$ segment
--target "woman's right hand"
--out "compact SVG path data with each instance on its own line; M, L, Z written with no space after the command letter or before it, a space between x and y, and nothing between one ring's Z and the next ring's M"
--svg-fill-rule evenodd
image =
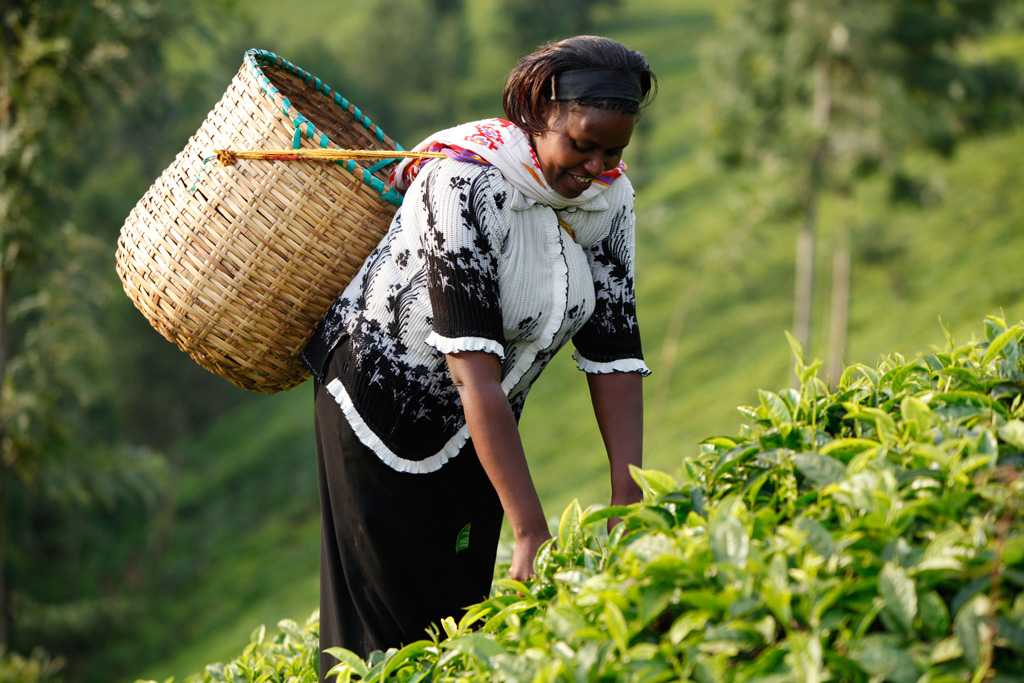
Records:
M545 530L534 534L515 539L515 543L512 560L509 571L510 578L516 581L526 581L534 578L534 561L540 548L552 536Z
M550 536L545 516L528 468L515 416L501 385L501 363L497 356L484 351L470 351L445 355L452 379L459 393L473 445L480 462L499 497L515 539L515 545L510 573L512 580L526 581L533 575L533 563L539 548Z

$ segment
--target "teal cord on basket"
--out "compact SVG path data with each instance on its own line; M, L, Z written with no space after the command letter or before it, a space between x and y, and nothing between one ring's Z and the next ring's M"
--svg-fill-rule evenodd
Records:
M398 159L384 159L365 170L367 170L368 173L373 174L390 164Z
M194 194L202 177L206 170L208 164L213 160L218 158L217 153L203 158L202 162L203 162L192 186L188 191L189 195Z
M384 133L356 106L331 89L318 78L271 52L254 49L246 51L246 61L263 94L272 101L280 96L281 112L291 120L295 128L293 136L293 150L301 150L302 124L306 124L305 132L314 143L319 142L322 149L327 149L331 142L321 130L319 140L315 137L317 132L312 122L295 110L291 102L270 80L261 69L266 66L279 68L300 78L305 84L333 99L334 103L347 111L365 129L372 132L380 142L384 142ZM364 182L380 194L381 198L396 206L402 205L403 195L381 181L373 175L399 158L412 155L396 144L396 152L403 153L397 158L385 158L377 156L378 161L367 169L358 166L350 159L346 161L339 160L335 161L355 176L357 169L362 172ZM202 165L188 194L194 194L210 161L219 157L226 166L234 162L235 154L229 150L218 150L216 154L202 158ZM284 158L278 155L262 158ZM237 153L240 158L243 153Z

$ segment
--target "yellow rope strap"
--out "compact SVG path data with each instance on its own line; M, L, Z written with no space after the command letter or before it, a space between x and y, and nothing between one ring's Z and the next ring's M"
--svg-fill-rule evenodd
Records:
M415 152L379 150L309 149L285 150L239 151L227 149L214 149L217 158L223 166L233 165L239 159L264 160L310 160L331 161L412 158L444 158L446 154L439 152ZM558 222L575 242L575 233L571 226L559 217Z
M228 166L232 165L239 159L272 160L306 160L329 161L413 158L443 158L446 154L439 152L417 152L378 150L313 149L242 151L235 151L228 149L215 149L214 153L222 165Z

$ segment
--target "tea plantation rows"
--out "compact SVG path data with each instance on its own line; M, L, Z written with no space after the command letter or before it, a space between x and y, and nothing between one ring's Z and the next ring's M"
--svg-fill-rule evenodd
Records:
M835 388L826 386L792 340L800 388L760 393L760 406L741 409L750 420L736 436L707 438L685 463L678 478L652 469L633 472L645 491L644 504L625 508L568 508L536 561L537 581L527 584L498 579L491 598L403 649L374 653L367 662L346 651L335 651L343 663L332 672L339 681L662 681L808 683L829 681L915 683L1018 683L1024 679L1024 397L1024 326L989 317L981 340L958 345L949 337L944 348L909 360L897 355L881 359L877 367L850 365ZM275 636L260 627L240 658L211 666L190 678L196 683L316 681L317 623L315 614L304 626L284 620ZM608 535L605 521L614 515L625 520Z

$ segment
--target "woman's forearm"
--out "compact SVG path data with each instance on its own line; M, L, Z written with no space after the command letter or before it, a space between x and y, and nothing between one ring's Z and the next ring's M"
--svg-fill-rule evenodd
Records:
M643 422L642 376L638 373L613 372L606 374L587 374L595 415L609 459L612 499L614 505L635 503L641 500L642 492L630 474L630 466L642 467Z
M466 352L446 356L453 380L459 392L471 438L479 460L497 493L516 539L516 545L511 572L513 579L528 579L537 550L550 536L541 504L530 474L514 414L500 384L500 363L496 356L483 352Z

